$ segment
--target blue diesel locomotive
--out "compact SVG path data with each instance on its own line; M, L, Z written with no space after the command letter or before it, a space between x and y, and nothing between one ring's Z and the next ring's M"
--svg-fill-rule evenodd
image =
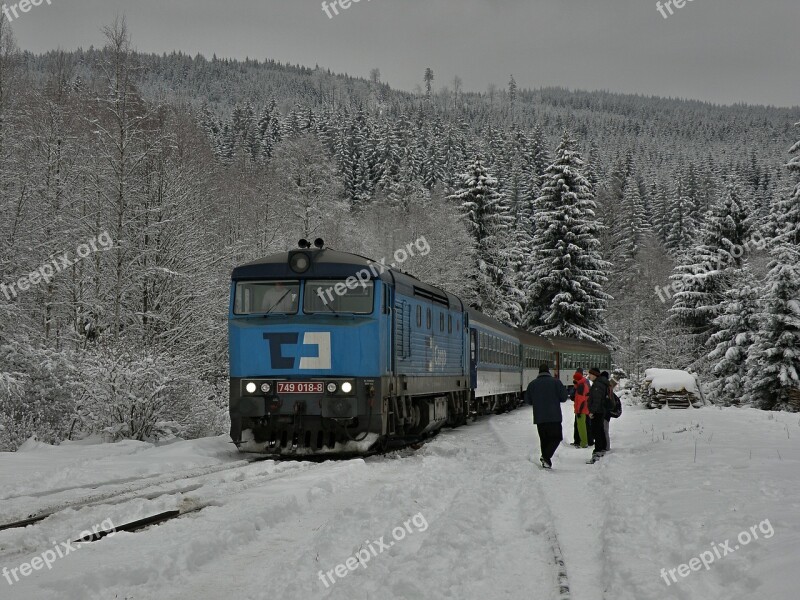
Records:
M319 239L313 247L301 240L300 248L237 267L232 273L229 326L231 439L241 451L281 455L305 455L339 453L363 453L423 439L446 425L457 426L478 415L504 411L519 405L524 387L545 360L556 373L573 365L610 367L610 354L605 347L569 339L568 354L559 354L559 343L512 328L469 308L457 297L408 275L358 255L327 249Z

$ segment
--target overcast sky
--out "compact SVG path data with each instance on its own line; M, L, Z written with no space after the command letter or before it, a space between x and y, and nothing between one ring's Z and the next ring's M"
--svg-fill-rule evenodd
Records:
M118 13L127 17L135 46L141 51L177 51L232 57L270 58L364 76L375 66L392 87L412 90L421 80L425 67L434 68L436 88L450 84L455 74L462 78L466 90L483 91L490 82L504 87L512 73L520 87L564 86L574 89L597 89L699 99L722 103L746 102L790 106L800 106L800 0L691 0L666 19L657 10L656 0L361 0L331 19L322 11L321 0L47 0L11 23L21 48L37 52L59 47L67 49L103 44L100 28ZM20 0L0 0L10 5Z

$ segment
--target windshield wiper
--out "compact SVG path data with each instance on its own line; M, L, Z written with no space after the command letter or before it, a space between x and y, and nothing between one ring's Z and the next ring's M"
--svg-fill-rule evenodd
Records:
M266 311L266 314L270 314L275 307L282 302L285 297L293 290L290 287L272 306Z

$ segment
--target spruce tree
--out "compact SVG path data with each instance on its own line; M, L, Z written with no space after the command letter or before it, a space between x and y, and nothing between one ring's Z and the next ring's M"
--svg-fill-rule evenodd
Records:
M774 221L774 228L776 235L776 242L789 244L800 248L800 140L790 150L792 157L786 166L794 180L795 186L793 191L784 199L778 201L774 207L772 217Z
M528 294L523 323L536 333L548 336L563 336L602 342L613 339L605 328L604 315L609 297L603 290L603 284L607 281L605 270L608 265L600 256L597 236L599 227L595 217L595 204L590 184L582 172L584 162L576 148L576 141L565 130L556 153L555 161L546 170L541 195L537 200L537 221L533 241L534 252L527 286Z
M684 252L679 263L675 268L671 279L679 284L680 290L675 294L671 311L672 321L685 333L689 356L685 357L692 364L704 355L704 348L714 330L713 321L722 313L724 296L734 281L734 270L741 268L744 257L744 247L750 232L749 221L743 209L743 202L739 188L735 183L730 183L723 199L709 215L699 235L700 243L695 247Z
M726 293L718 316L713 323L715 331L707 343L710 372L714 378L709 386L713 401L727 405L739 404L745 399L747 358L758 335L758 301L759 291L747 266L734 272L735 286Z
M473 241L475 267L469 277L471 281L469 299L471 305L485 314L507 323L518 323L521 315L521 295L515 284L508 251L512 230L513 218L503 197L498 191L498 181L490 175L478 156L463 176L460 190L450 198L459 203L467 225L468 232Z
M783 242L772 250L773 259L765 283L765 292L762 302L764 308L757 317L760 332L748 359L748 376L747 397L758 407L769 410L790 408L790 393L800 394L800 249L796 246Z
M686 191L684 182L679 179L672 205L668 210L668 219L666 239L666 247L672 256L677 257L691 247L696 228L696 222L693 217L693 204Z
M623 191L622 203L623 211L620 223L613 225L622 229L623 235L624 250L627 258L631 259L635 258L641 245L643 235L647 225L644 202L640 192L638 183L633 176L627 178Z

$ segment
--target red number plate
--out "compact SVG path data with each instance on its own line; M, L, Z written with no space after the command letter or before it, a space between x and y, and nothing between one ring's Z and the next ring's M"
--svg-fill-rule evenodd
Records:
M285 394L298 393L323 393L323 382L278 382L277 392L280 394L285 393Z

